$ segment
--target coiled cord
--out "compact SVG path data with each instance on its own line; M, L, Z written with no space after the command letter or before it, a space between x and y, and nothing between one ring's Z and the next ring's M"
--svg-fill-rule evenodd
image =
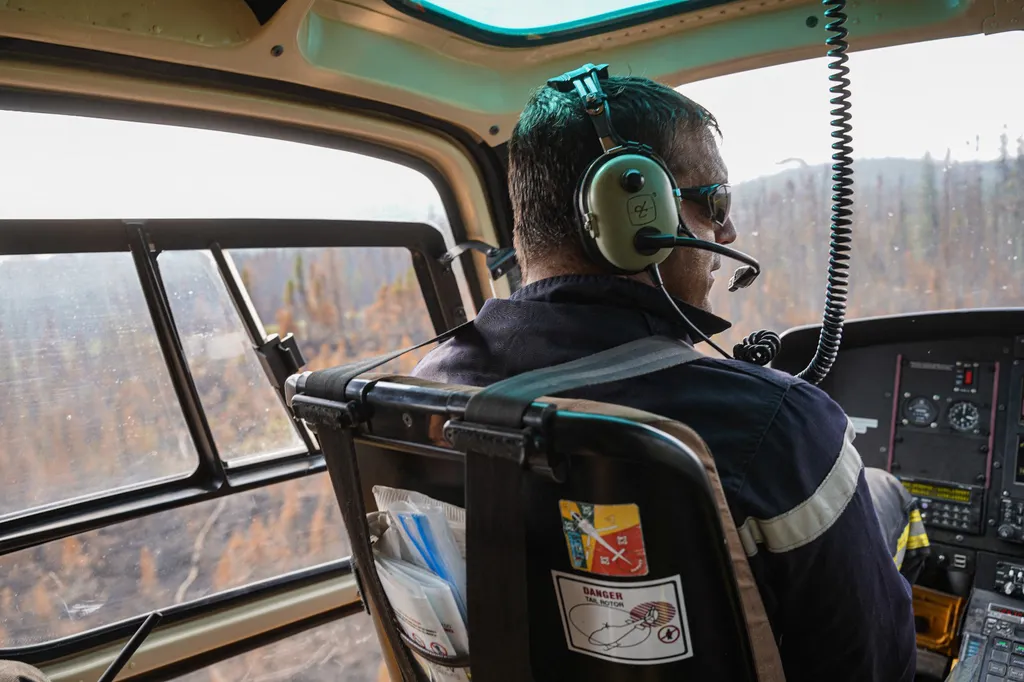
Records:
M768 330L760 330L746 337L733 347L733 356L737 359L763 366L768 364L777 354L781 347L781 338L775 333Z
M825 39L830 48L827 55L833 59L827 67L834 72L828 78L834 83L829 90L835 96L829 101L834 107L830 113L835 118L831 121L833 142L832 209L829 264L825 306L818 346L810 364L796 376L817 385L829 372L838 354L841 341L847 302L852 229L851 225L853 184L851 122L848 58L847 30L844 25L847 19L845 0L824 0L826 19L832 19L824 28L834 34Z

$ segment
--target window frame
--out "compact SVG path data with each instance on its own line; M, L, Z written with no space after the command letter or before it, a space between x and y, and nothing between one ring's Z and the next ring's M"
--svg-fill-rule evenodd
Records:
M172 383L199 457L197 470L189 477L157 480L135 486L124 486L86 497L52 503L21 514L0 518L0 555L159 512L326 471L322 452L313 447L269 459L257 458L228 467L220 460L160 277L157 256L162 251L221 250L249 248L342 247L402 247L408 250L435 332L441 333L466 319L454 271L439 261L447 249L440 230L425 223L378 221L244 219L161 219L157 220L0 220L0 255L25 255L59 253L131 252ZM245 291L234 272L235 287L225 286L237 308L236 291Z
M301 107L337 109L364 115L390 117L405 125L426 128L448 139L478 173L500 246L511 244L512 218L505 177L505 156L454 124L407 109L321 89L189 65L170 64L137 57L17 39L4 46L6 55L76 69L88 68L135 77L172 87L209 87L241 97L273 95L279 101ZM469 238L464 215L448 176L434 164L410 152L342 133L307 125L172 104L108 98L89 94L24 89L0 85L0 109L29 113L91 117L157 125L171 125L275 139L364 155L395 163L422 173L436 188L449 225L451 241L456 244ZM179 491L151 483L137 490L110 489L98 505L95 500L70 508L66 502L39 508L35 514L0 520L0 555L151 514L327 471L322 454L316 453L232 467L229 487L213 490L182 486ZM0 220L0 254L98 252L101 240L127 242L127 221ZM157 631L165 627L353 574L349 556L336 561L295 571L162 609L164 617ZM449 314L466 315L456 273L436 261L447 248L444 234L431 224L382 221L323 220L317 221L245 220L246 226L321 223L324 231L366 229L394 240L396 228L422 236L423 267L431 276L432 290L421 290L426 302L434 291ZM0 657L42 665L128 640L149 614L144 614L63 638L17 648L0 648ZM139 676L142 680L167 680L312 628L365 610L359 600L349 604ZM303 244L299 236L276 229L261 233L259 240L223 241L221 248L320 246L404 246L372 240L351 243L319 239ZM487 297L469 257L461 258L471 305L479 308ZM27 245L47 240L23 238L17 250L8 238L16 233L45 231L70 237L26 252ZM226 223L239 221L132 220L150 226L160 223Z

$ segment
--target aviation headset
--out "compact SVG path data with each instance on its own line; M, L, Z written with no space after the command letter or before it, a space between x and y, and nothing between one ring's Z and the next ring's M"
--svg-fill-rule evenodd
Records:
M689 247L712 251L743 262L746 266L738 269L729 285L730 291L749 286L760 272L760 264L750 256L716 243L696 238L686 227L681 216L681 192L667 164L647 145L622 139L612 125L607 95L602 90L600 80L608 78L608 64L597 66L588 64L549 80L546 84L561 93L577 93L596 131L604 152L589 165L576 187L575 202L580 215L579 230L585 252L595 263L616 274L635 274L661 264L675 247Z
M592 261L614 274L635 274L646 271L654 284L662 291L679 316L696 335L726 357L730 357L688 319L666 290L658 268L675 247L685 247L714 252L744 263L733 275L729 283L730 292L750 286L760 273L760 264L751 256L713 241L699 239L685 226L681 213L682 193L666 163L648 145L622 139L612 125L607 95L602 90L600 80L608 78L608 65L588 64L547 81L547 85L562 93L577 93L594 126L603 150L602 154L589 165L577 184L575 202L579 215L578 228L585 252ZM734 347L735 357L761 365L769 363L780 349L780 338L773 332L762 330L750 335Z

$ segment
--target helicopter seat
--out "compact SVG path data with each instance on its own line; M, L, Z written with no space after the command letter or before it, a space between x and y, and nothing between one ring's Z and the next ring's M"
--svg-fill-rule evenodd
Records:
M530 386L528 377L506 391L501 382L485 389L441 384L410 377L360 374L350 366L292 376L288 399L296 413L316 430L352 545L353 561L363 600L374 622L392 681L427 680L411 655L436 664L470 668L474 682L545 682L578 678L594 682L692 679L773 682L784 680L778 649L719 480L711 454L696 433L681 423L624 407L573 399L541 397L540 389L566 390L550 377ZM413 641L398 627L374 569L366 514L376 508L371 488L376 485L408 489L466 508L469 655L446 659Z

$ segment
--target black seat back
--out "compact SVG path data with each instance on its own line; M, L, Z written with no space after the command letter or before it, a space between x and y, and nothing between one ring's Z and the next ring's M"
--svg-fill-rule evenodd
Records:
M516 420L521 427L466 422L466 406L479 389L445 386L408 378L302 382L291 402L297 414L316 427L343 512L364 597L372 611L393 681L421 679L409 658L376 581L365 530L365 513L374 510L372 485L411 489L467 508L470 659L474 682L669 680L757 680L754 659L720 511L703 464L692 448L665 431L642 423L658 418L622 408L581 401L537 400ZM513 463L508 477L482 478L472 467L487 462ZM467 496L466 479L494 486ZM508 479L517 479L510 495L497 490ZM580 528L596 531L603 542L595 541Z

